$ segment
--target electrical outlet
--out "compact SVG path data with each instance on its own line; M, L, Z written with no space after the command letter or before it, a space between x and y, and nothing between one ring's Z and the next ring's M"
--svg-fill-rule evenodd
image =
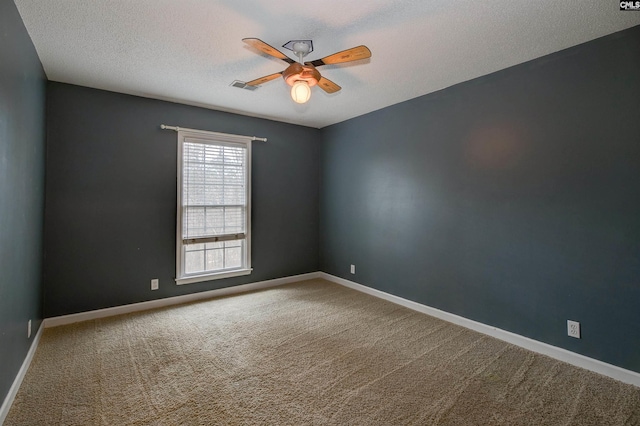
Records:
M580 323L576 321L568 320L567 321L567 328L568 336L580 339L581 338L580 331Z
M355 265L351 264L353 265L350 265L350 272L351 274L355 274Z
M152 279L151 282L151 290L158 290L159 286L159 279Z
M31 337L32 329L32 321L30 320L28 320L28 324L27 337L29 338Z

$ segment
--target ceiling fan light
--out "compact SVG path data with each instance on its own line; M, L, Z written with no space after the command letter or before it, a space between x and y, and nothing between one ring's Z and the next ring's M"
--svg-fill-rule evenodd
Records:
M311 93L311 89L308 83L304 80L300 80L293 83L291 91L291 96L294 101L301 104L306 103L310 99Z

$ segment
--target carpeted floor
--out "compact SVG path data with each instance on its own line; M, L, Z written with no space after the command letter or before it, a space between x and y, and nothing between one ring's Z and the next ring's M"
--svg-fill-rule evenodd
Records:
M4 425L16 425L406 425L640 425L640 389L571 366L469 330L322 280L313 280L257 292L174 307L46 329L34 359Z

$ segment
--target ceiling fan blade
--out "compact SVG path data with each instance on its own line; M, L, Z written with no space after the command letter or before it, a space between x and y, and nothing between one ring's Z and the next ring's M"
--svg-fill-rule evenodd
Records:
M317 84L319 87L327 93L331 94L341 90L341 87L336 84L332 81L323 77L321 77Z
M349 49L324 57L324 58L304 63L306 64L310 64L316 67L324 65L336 64L353 61L364 59L371 57L371 52L366 46L363 45Z
M281 72L269 75L247 82L246 85L251 86L256 86L270 81L280 77L282 76L282 72Z
M266 43L259 39L255 38L245 38L241 40L251 46L261 51L266 54L285 61L290 64L296 62L275 48Z

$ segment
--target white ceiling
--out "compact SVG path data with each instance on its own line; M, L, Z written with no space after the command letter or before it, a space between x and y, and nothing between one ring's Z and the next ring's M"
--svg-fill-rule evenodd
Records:
M640 24L640 12L621 12L617 1L585 0L387 0L361 2L342 0L291 1L268 0L15 0L49 79L62 82L227 111L319 128L422 95L627 28ZM294 104L283 79L272 80L253 92L229 86L235 80L247 81L284 70L286 62L263 56L240 40L247 37L258 38L288 54L293 53L280 47L291 39L313 39L314 50L305 60L312 60L362 44L371 48L372 58L354 63L320 67L322 74L342 87L340 92L330 95L315 87L310 102L303 105Z

